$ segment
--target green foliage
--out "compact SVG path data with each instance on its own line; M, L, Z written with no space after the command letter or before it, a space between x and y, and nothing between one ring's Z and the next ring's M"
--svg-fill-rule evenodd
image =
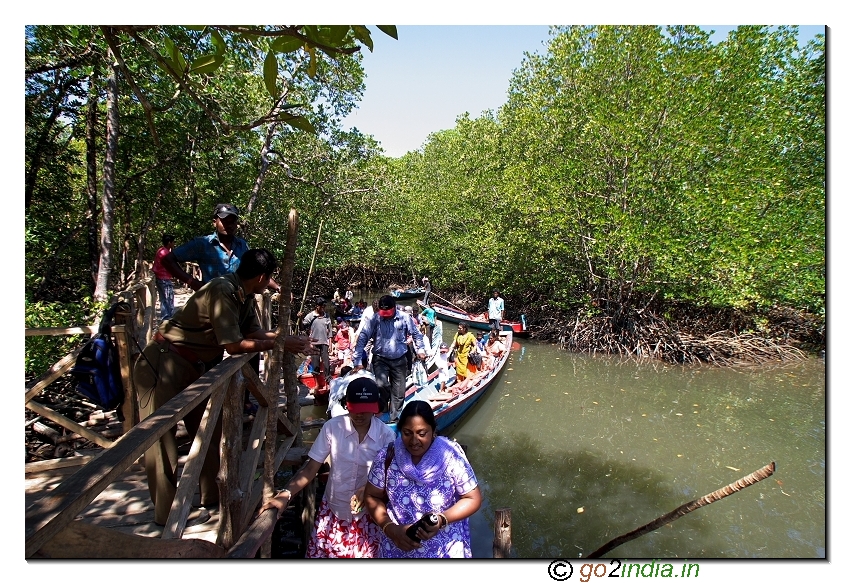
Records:
M65 327L88 325L86 316L87 308L91 309L90 301L82 303L31 303L27 301L25 305L25 328L34 328ZM56 362L80 344L80 337L68 336L31 336L25 338L25 375L39 375L43 373Z
M423 148L399 160L389 188L411 227L393 238L396 248L440 275L440 285L467 284L478 292L496 284L508 293L545 296L557 306L581 306L590 298L603 299L603 305L643 304L649 296L722 306L767 307L776 304L820 310L824 291L825 174L824 77L822 40L799 51L794 28L740 27L727 41L714 46L698 27L606 26L573 26L554 29L546 53L529 55L512 79L509 99L496 118L489 113L474 121L462 115L453 129L433 134Z
M150 260L163 232L175 233L178 243L211 231L210 210L217 202L232 202L243 209L243 236L282 255L290 207L300 215L297 267L307 270L320 224L322 231L316 268L352 265L393 266L429 274L438 288L464 288L477 295L498 286L508 298L546 298L550 305L603 312L614 306L642 307L649 297L740 308L788 305L822 312L825 286L825 46L822 38L798 49L794 28L739 27L724 43L712 44L704 31L691 26L575 26L554 28L544 52L528 55L512 78L506 105L476 118L461 114L453 128L432 134L420 149L397 159L385 158L373 137L340 128L365 88L360 47L372 48L371 32L362 24L294 27L174 26L111 29L136 87L120 76L121 137L117 170L113 288L130 279L137 256ZM26 170L34 178L27 192L26 290L30 302L73 302L90 295L97 259L82 242L97 230L99 200L93 217L87 216L85 117L92 94L98 115L96 155L102 168L103 74L111 64L103 28L88 26L35 26L26 28ZM397 39L395 27L379 26L381 32ZM140 105L139 94L151 104L149 112Z

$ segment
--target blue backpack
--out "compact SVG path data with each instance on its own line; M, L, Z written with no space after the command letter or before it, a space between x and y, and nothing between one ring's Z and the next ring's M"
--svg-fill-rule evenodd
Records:
M75 389L94 403L102 407L104 411L110 411L119 407L124 402L124 392L119 363L117 349L112 340L111 330L116 310L121 309L129 310L129 305L125 302L118 302L104 312L99 327L99 331L90 338L83 347L70 371ZM122 411L118 409L119 419Z

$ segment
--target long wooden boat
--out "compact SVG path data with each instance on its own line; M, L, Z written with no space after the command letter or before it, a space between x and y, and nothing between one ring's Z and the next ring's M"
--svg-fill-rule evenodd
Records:
M424 297L425 293L425 290L419 287L410 287L412 288L400 289L395 289L390 291L390 295L391 295L397 299L411 299Z
M405 398L405 405L412 400L424 400L430 402L434 412L438 432L444 433L459 423L493 384L495 380L508 361L513 343L513 333L509 330L503 330L500 334L500 338L505 347L503 354L494 364L493 369L475 379L473 383L464 389L461 393L443 401L437 401L430 399L439 393L439 384L432 381L427 384L425 388L414 387L414 391L409 390ZM389 422L388 414L384 413L381 417L382 421ZM391 428L397 431L395 424L388 424ZM447 387L451 389L451 384Z
M503 354L494 364L493 369L475 379L473 383L458 394L445 399L445 393L440 394L441 381L448 378L447 389L451 390L455 382L454 367L450 366L447 373L441 375L437 372L430 374L424 386L409 383L405 398L404 405L414 400L421 400L429 402L434 412L438 432L444 433L459 423L493 384L509 359L513 342L513 333L509 330L505 330L500 333L500 338L505 347ZM332 397L329 409L330 415L347 414L343 408L335 404ZM388 413L384 412L378 417L397 432L396 424L390 424Z
M441 304L437 303L429 302L429 306L433 309L439 319L457 324L462 322L467 324L469 328L484 330L490 330L490 325L486 313L482 314L475 314ZM524 315L521 315L521 321L501 320L501 326L503 331L510 330L515 336L527 336L528 334ZM421 300L417 300L420 310L424 309L425 305Z

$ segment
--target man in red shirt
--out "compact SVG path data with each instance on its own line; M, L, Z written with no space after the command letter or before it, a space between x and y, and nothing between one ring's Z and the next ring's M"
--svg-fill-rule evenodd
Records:
M172 274L163 266L162 262L163 258L169 254L173 248L175 237L169 234L164 234L162 238L162 246L156 251L152 269L156 278L156 284L160 301L160 320L165 320L170 319L174 311L174 294Z

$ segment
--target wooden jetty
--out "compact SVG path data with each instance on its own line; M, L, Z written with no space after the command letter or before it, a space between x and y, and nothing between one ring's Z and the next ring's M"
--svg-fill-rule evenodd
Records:
M25 387L25 408L92 443L95 449L67 457L25 464L25 558L246 558L269 557L276 511L257 512L263 501L274 495L274 475L285 464L300 465L306 456L301 429L299 390L294 355L284 354L282 337L273 350L264 354L259 376L249 364L252 354L230 356L145 419L140 419L132 376L132 364L154 333L156 288L147 263L142 263L138 280L116 297L128 303L129 311L118 313L112 331L118 349L125 399L122 409L124 421L101 433L37 401L44 389L72 368L78 349L63 358ZM184 443L175 498L165 527L155 525L141 456L167 431L180 428L182 417L206 401L206 411L196 438L190 443ZM197 508L197 480L208 447L221 447L221 466L218 477L221 501L217 509ZM290 297L295 221L293 210L283 268L282 297ZM26 329L26 336L45 335L93 334L96 327ZM267 292L258 298L259 315L264 328L271 328L271 299ZM247 420L243 417L244 394L247 389L258 405L257 413ZM222 422L222 443L212 444L209 438L219 418ZM289 304L281 305L278 322L289 322Z

